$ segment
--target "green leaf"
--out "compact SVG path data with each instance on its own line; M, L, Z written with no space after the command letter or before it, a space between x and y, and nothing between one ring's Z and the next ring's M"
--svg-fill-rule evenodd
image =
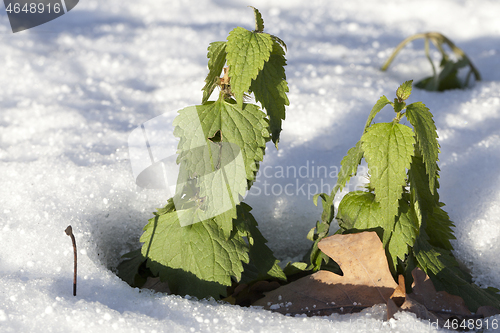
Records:
M274 35L271 35L271 38L276 42L282 46L285 51L287 51L287 46L283 40L282 40L278 37Z
M181 137L178 146L178 161L180 168L176 197L176 205L184 209L191 206L179 206L181 201L180 197L187 197L187 205L196 205L199 209L197 214L184 215L185 218L193 218L193 220L183 220L181 225L186 225L218 215L216 220L228 238L233 226L232 219L236 218L236 206L245 194L249 183L253 181L258 170L258 162L262 161L264 153L266 139L268 135L267 126L265 115L256 105L244 104L243 108L239 108L233 103L221 99L215 102L208 102L200 106L189 107L179 111L179 115L174 121L174 135ZM188 191L189 183L194 187Z
M144 242L141 252L143 256L148 258L147 267L163 281L167 281L172 292L182 295L187 294L201 298L209 296L219 299L221 295L226 296L226 287L232 285L231 277L240 279L243 268L243 263L249 263L248 247L243 238L237 232L229 239L225 238L224 233L215 221L209 220L182 227L179 221L183 214L190 214L190 211L173 211L162 215L158 215L151 219L145 227L140 241Z
M339 222L339 226L345 231L353 232L370 231L376 231L383 244L384 247L386 247L390 238L394 226L395 220L391 222L383 218L380 204L375 200L375 196L373 193L361 191L353 191L344 196L339 205L338 212L336 217Z
M336 191L334 187L335 192L334 190L331 195L328 195L324 193L319 193L314 196L313 199L314 204L317 206L317 200L319 196L322 200L323 211L321 217L321 221L329 226L332 221L334 217L334 207L333 202L334 198L334 194Z
M437 139L438 137L436 127L434 123L432 114L424 104L420 102L416 102L407 106L406 113L406 117L413 126L418 144L426 167L426 171L428 175L431 192L434 193L435 183L437 179L438 166L437 165L439 150L439 144Z
M398 98L395 98L394 101L393 105L394 107L394 111L397 113L399 113L406 108L406 104L403 100L403 102L399 102Z
M439 198L437 192L438 183L434 182L432 190L431 190L428 177L426 173L425 166L418 145L416 145L415 154L412 158L411 166L408 172L408 178L411 185L410 188L411 200L415 208L416 214L419 222L419 226L426 225L429 218L433 213L435 207L438 207L438 202Z
M434 185L433 192L431 193L424 163L418 149L416 149L416 156L412 156L412 162L411 167L408 173L408 177L411 185L411 196L420 225L425 229L430 238L429 241L431 245L443 248L449 250L453 249L450 240L455 239L452 228L455 226L450 220L448 215L441 207L445 204L439 203L439 197L437 193L438 184L437 179Z
M221 147L210 139L220 133L220 141L235 144L240 148L245 166L246 178L250 181L254 180L258 167L257 163L263 160L266 140L269 136L265 114L254 104L244 104L242 108L239 108L228 100L219 100L215 102L208 102L203 105L188 107L179 111L179 115L174 119L174 135L180 138L178 149L178 163L185 160L187 169L198 175L203 175L216 169L217 163L212 164L208 153L212 152L212 157L218 157L217 151ZM230 150L231 146L229 145L220 155L223 161L234 159L236 153ZM205 149L208 145L212 149ZM227 175L231 177L237 175ZM198 150L199 146L203 148Z
M460 89L465 88L467 83L460 80L458 76L458 70L468 65L471 65L469 60L464 58L457 62L449 60L443 59L441 63L441 72L435 76L428 77L421 80L415 84L416 87L430 91L443 91L453 89Z
M269 34L249 31L238 26L229 33L226 49L227 51L227 62L229 66L229 70L228 74L230 78L231 89L239 106L243 104L243 95L249 90L252 80L256 79L259 73L264 68L264 63L268 61L272 51L274 42L272 38Z
M117 274L119 277L130 285L134 287L141 287L145 280L140 277L139 270L140 266L147 260L142 254L140 249L137 249L126 254L122 256L125 260L120 263L117 268L118 273Z
M347 153L344 157L341 162L341 169L339 175L337 179L336 187L338 187L338 190L342 191L343 189L349 181L352 176L356 175L358 166L360 164L363 157L362 142L358 141L355 146L349 149ZM332 193L333 196L336 193Z
M411 157L414 153L414 138L413 131L407 126L394 122L390 123L380 123L372 125L361 138L364 154L371 176L370 181L375 190L376 201L380 203L382 216L386 223L394 223L395 216L398 214L398 201L401 197L403 191L403 187L406 186L406 169L410 168Z
M450 240L456 239L453 233L454 224L449 218L448 214L444 210L439 207L434 207L433 212L427 222L426 230L430 237L429 241L431 245L445 249L449 250L453 250L453 246L451 245ZM441 205L445 204L440 203Z
M263 32L264 28L264 24L261 13L260 14L259 10L254 7L250 6L252 9L253 7L255 18L255 32Z
M361 141L358 141L354 147L348 150L346 156L342 159L341 164L341 168L339 176L337 182L338 190L342 191L345 186L349 181L352 176L356 175L358 167L363 157L363 150L361 145ZM386 105L390 104L390 102L385 96L381 96L371 110L365 125L363 133L367 131L378 112L382 110Z
M256 101L261 103L263 108L265 109L269 117L269 126L273 141L277 146L281 129L281 124L285 117L285 106L289 105L289 101L286 94L289 90L286 80L285 70L286 62L283 48L274 40L270 58L265 64L262 70L258 75L256 79L252 81L250 89L254 94Z
M310 270L308 267L309 266L307 263L303 262L288 262L286 266L283 270L286 275L286 276L290 276L298 274L303 273Z
M412 88L412 84L413 80L412 80L404 82L398 89L397 88L396 95L399 100L400 101L404 101L408 99L411 94Z
M495 290L489 289L483 289L469 282L458 269L454 269L458 264L450 251L439 251L429 244L427 234L421 231L421 235L417 238L413 252L421 269L429 275L437 290L444 290L454 295L462 297L471 312L476 312L480 306L488 305L500 308L500 296Z
M378 113L380 111L387 105L391 103L387 98L386 96L381 96L371 110L365 125L363 133L365 133L370 126L375 117Z
M251 213L251 207L244 203L243 203L238 206L238 217L236 221L237 227L236 227L244 237L247 237L249 244L249 256L250 262L244 265L244 270L241 282L244 283L248 283L253 281L274 278L280 279L286 281L286 277L278 263L280 262L274 256L272 251L266 245L267 241L257 227L257 223Z
M457 62L451 61L450 60L446 61L442 64L442 70L439 74L438 79L438 91L441 91L453 89L460 89L466 87L466 83L459 79L458 74L458 70L470 64L468 59L463 58Z
M226 62L226 42L212 42L208 48L208 52L207 56L208 60L208 74L205 80L205 85L202 90L203 90L203 98L201 102L202 104L207 101L214 90L218 85L218 81L223 69Z
M398 262L398 258L403 262L405 261L410 249L414 246L416 239L419 233L418 222L414 209L409 205L407 200L403 199L399 199L399 214L393 229L391 237L387 247L389 255L388 257L392 262L392 266L395 272Z
M312 247L304 257L304 260L311 262L311 268L315 271L322 269L323 263L328 263L331 259L318 248L318 243L324 238L328 236L331 223L334 217L334 209L333 200L336 192L335 188L330 196L324 193L316 194L313 198L314 205L317 205L317 200L319 196L322 200L323 210L321 217L321 222L317 220L316 226L309 231L307 238L313 242Z

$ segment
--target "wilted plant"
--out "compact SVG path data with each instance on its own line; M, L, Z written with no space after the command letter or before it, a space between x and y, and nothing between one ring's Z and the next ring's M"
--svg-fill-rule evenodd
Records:
M471 75L474 75L476 81L480 81L481 77L479 72L474 66L463 50L457 47L453 42L443 35L437 32L424 33L416 34L405 39L398 45L389 58L381 68L382 72L386 70L399 52L408 44L414 40L423 38L425 42L425 54L432 67L433 75L423 79L415 84L416 87L430 91L443 91L449 89L466 88L469 84ZM430 55L430 46L430 41L439 51L441 55L441 60L439 64L439 73ZM458 75L460 69L468 66L469 69L464 80L460 79ZM446 45L452 50L452 56L445 51L444 45Z

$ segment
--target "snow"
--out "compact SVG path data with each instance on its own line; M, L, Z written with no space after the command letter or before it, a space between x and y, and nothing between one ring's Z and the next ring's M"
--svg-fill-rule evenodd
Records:
M182 107L199 103L206 73L206 48L210 42L225 39L229 31L238 25L253 29L253 14L246 1L211 0L193 1L104 1L86 0L62 17L38 27L13 35L5 11L0 16L1 71L0 76L0 245L0 332L272 332L434 332L435 328L407 313L396 314L396 320L384 321L385 307L380 305L355 315L334 315L322 318L287 317L255 308L242 308L220 303L166 295L131 288L113 273L122 254L138 247L141 230L154 209L166 203L165 191L144 189L136 186L129 159L127 139L134 128L160 115L171 121ZM500 112L499 3L493 0L343 1L254 0L251 4L261 10L267 31L280 37L288 44L287 69L290 102L278 152L269 144L259 179L246 199L271 247L282 261L299 259L311 243L304 237L320 216L321 209L313 205L311 197L318 191L327 192L336 181L334 173L346 151L358 140L369 110L383 93L391 99L398 85L409 79L419 80L431 72L423 52L423 41L416 41L402 51L385 74L378 69L396 45L410 34L439 30L464 49L484 77L472 89L437 93L414 90L409 102L423 101L434 114L440 138L440 196L456 226L455 255L470 267L477 284L500 288L500 173ZM71 240L63 231L71 223L79 250L78 296L71 295L73 260ZM383 121L392 115L388 112L376 120Z

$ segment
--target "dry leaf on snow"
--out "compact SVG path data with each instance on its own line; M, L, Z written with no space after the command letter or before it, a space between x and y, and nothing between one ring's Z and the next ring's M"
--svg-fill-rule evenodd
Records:
M327 315L333 313L343 313L358 312L367 307L387 302L397 285L390 272L385 253L381 241L375 232L364 232L356 234L334 235L323 239L318 245L321 250L338 263L343 272L343 277L328 271L319 271L268 293L261 299L253 304L264 306L264 308L287 314Z
M437 292L430 278L420 268L416 268L411 272L414 280L412 286L413 292L409 294L405 293L404 302L400 303L400 292L397 298L392 296L387 305L387 313L388 319L393 318L394 314L399 311L406 311L415 313L418 318L430 321L437 326L442 327L447 323L450 327L453 320L457 328L461 328L470 326L471 321L500 313L498 309L486 306L480 307L475 315L471 314L461 297L449 294L445 291L441 291ZM399 288L404 288L404 279Z
M445 316L450 313L457 315L461 315L466 316L471 314L462 298L458 296L452 295L445 291L441 291L437 292L429 276L419 268L415 268L412 272L413 280L411 298L423 305L429 310L437 314L442 314Z

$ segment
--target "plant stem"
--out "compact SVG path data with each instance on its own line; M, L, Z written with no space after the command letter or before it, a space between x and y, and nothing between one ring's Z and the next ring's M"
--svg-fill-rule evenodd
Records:
M439 82L438 81L439 77L438 77L435 66L430 55L429 44L429 38L426 37L425 40L425 50L426 56L428 59L431 65L433 72L433 89L431 90L436 90L438 87ZM444 54L443 57L445 57Z
M417 34L409 37L402 41L396 48L393 52L389 59L388 59L382 67L381 70L384 71L386 70L395 57L404 46L410 42L416 39L421 38L425 38L426 34L422 33L421 34Z
M74 254L74 269L73 288L73 296L76 296L77 276L77 254L76 241L74 236L72 232L72 228L70 224L65 230L66 234L71 237L72 242L73 246Z

